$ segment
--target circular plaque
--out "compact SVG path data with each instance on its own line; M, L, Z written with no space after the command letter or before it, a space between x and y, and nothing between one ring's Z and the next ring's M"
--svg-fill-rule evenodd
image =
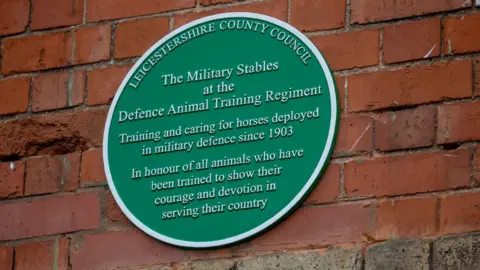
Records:
M305 36L288 24L268 16L249 13L225 13L204 18L190 23L172 32L153 45L136 63L124 79L115 96L109 111L104 134L103 160L109 186L116 201L129 220L150 236L173 245L196 248L202 248L226 245L254 236L274 225L300 205L320 178L333 149L338 119L337 97L331 72L319 51Z

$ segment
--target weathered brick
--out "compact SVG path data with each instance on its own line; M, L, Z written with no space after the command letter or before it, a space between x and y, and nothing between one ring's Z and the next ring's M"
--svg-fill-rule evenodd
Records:
M338 269L361 270L362 254L360 248L356 247L346 249L339 247L333 247L325 250L302 251L293 253L277 253L265 255L248 257L239 259L196 261L183 264L179 269L183 270L236 269L240 270L259 269Z
M53 269L58 270L65 270L69 269L68 266L69 240L64 238L50 240L46 241L26 243L16 247L15 258L15 269L22 270Z
M292 25L302 31L309 31L333 29L343 27L345 23L345 18L346 0L328 0L324 1L306 0L297 0L292 2L290 19Z
M132 66L132 64L126 64L128 65L116 66L111 66L103 68L95 69L88 73L88 80L87 84L88 89L87 98L87 104L90 105L106 104L111 102L117 90L125 76L128 72Z
M384 28L383 41L383 59L385 63L392 63L420 59L440 56L440 46L441 40L440 31L440 19L436 18L435 19L421 20L396 25L392 25Z
M13 251L13 247L1 246L0 247L0 269L4 269L9 270L13 269L13 257L14 253Z
M429 246L428 242L420 240L415 240L402 240L390 241L375 245L372 246L367 249L365 259L365 270L384 269L408 269L429 270Z
M329 164L319 181L315 188L308 197L305 202L307 204L317 204L322 203L331 202L335 200L339 197L340 193L340 171L341 167L339 164L335 164L331 163L333 164Z
M440 227L439 229L442 234L452 234L466 232L475 231L480 229L480 193L476 192L464 193L448 196L440 200Z
M0 240L13 240L46 235L50 235L71 232L86 229L94 229L99 227L100 223L100 211L99 198L97 193L83 193L81 194L67 195L34 200L30 202L24 201L5 204L0 204Z
M113 197L112 193L109 190L106 194L106 215L111 221L115 222L119 221L125 224L129 224L130 223L128 219L123 213Z
M338 156L346 156L355 154L368 152L372 150L373 134L373 122L371 118L367 116L345 116L340 121L340 125L334 152Z
M174 27L176 28L194 20L207 16L220 13L229 12L247 12L258 13L270 16L285 21L287 20L287 0L270 0L266 1L257 3L253 3L246 5L241 5L230 7L222 8L218 8L206 11L194 12L187 13L176 15L174 17Z
M72 153L64 156L49 156L31 159L27 161L27 170L25 184L25 195L29 195L51 193L57 192L61 190L69 191L74 190L78 187L80 154L76 153Z
M158 18L139 20L122 23L117 25L115 32L115 47L114 54L115 58L124 58L138 56L143 54L149 48L169 32L169 19L165 17ZM151 30L155 28L155 32Z
M129 0L89 0L87 3L87 20L88 22L112 19L131 17L150 14L166 12L180 9L191 8L195 6L197 0L178 0L174 1L166 0L139 0L134 2Z
M427 14L437 12L458 9L471 6L471 0L444 0L430 1L416 0L404 1L382 0L351 0L351 17L352 23L358 23L362 24L365 23L389 20L399 18L408 17Z
M472 235L453 236L436 240L433 245L432 258L432 269L441 270L452 270L475 269L480 269L480 260L478 259L480 256L480 234L470 234Z
M301 208L297 210L288 218L272 230L252 240L251 245L251 250L260 250L265 249L272 250L277 248L282 249L290 247L323 246L327 244L358 242L362 241L365 233L371 232L370 222L371 206L360 203L356 204Z
M444 53L449 54L458 54L463 53L476 52L480 51L480 30L478 26L480 23L480 13L474 13L476 14L465 15L461 17L446 18L444 22Z
M93 110L53 114L20 119L14 119L0 123L0 158L13 157L20 157L38 155L57 155L69 153L83 151L89 148L97 147L101 145L107 110L105 109L91 109Z
M32 16L32 21L31 26L34 30L79 24L82 23L83 15L84 0L32 0L33 11Z
M332 70L340 70L358 67L370 66L378 64L379 60L379 52L380 44L379 40L380 36L378 29L369 29L352 32L345 32L337 34L311 37L312 41L315 45L325 57L329 65Z
M470 60L464 60L445 63L420 66L391 71L383 71L349 76L348 81L348 111L366 111L398 106L406 106L458 98L472 97L472 64Z
M371 160L349 162L345 164L344 173L345 188L348 195L353 196L380 196L391 195L412 194L420 192L427 192L465 187L470 185L470 156L468 150L463 149L451 152L438 151L434 152L409 154L398 156L382 157Z
M61 67L69 65L72 52L72 37L71 32L60 32L45 34L6 39L3 43L2 74L10 74L14 73L48 69Z
M183 259L183 252L179 249L159 242L137 230L130 230L128 231L106 232L107 233L85 235L82 247L78 250L74 251L71 258L72 270L81 270L86 269L90 270L105 269L115 269L121 267L179 262ZM119 254L128 254L128 256L119 256Z
M103 165L102 151L102 148L92 149L82 153L81 176L80 181L82 185L88 184L103 183L106 181L106 178Z
M480 140L480 102L460 102L462 103L440 105L438 109L438 118L437 141L439 144L443 144L468 141L473 140Z
M6 79L0 80L0 115L8 114L21 113L27 111L29 104L29 99L30 77L20 77L22 78Z
M25 161L18 161L14 162L6 162L0 163L0 198L11 198L21 196L23 195L24 185L25 165Z
M239 261L237 267L242 270L255 269L277 269L281 268L286 269L340 269L359 270L361 269L362 255L360 248L345 249L338 247L334 247L326 250L292 253L273 254L261 256L254 256L248 259Z
M110 25L99 25L101 26L96 26L79 28L75 33L75 62L79 64L95 62L108 59L110 57L111 27Z
M63 108L67 106L68 84L69 84L70 74L69 72L57 72L51 73L40 74L34 77L33 83L32 104L32 111L42 111Z
M435 118L436 110L432 107L424 107L422 108L393 112L384 113L378 116L375 120L376 131L375 142L377 149L384 151L430 146L433 145L435 133Z
M436 205L437 199L433 197L425 197L423 198L419 198L383 201L379 205L376 215L375 232L373 236L376 240L385 240L393 238L405 238L424 237L434 235L436 228Z
M0 36L5 35L12 34L25 31L29 21L30 5L30 0L2 0L0 3Z

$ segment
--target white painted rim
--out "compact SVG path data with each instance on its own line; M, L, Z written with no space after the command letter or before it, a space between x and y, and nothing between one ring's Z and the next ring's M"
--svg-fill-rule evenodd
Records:
M124 214L128 217L130 221L147 234L157 239L173 245L194 248L204 248L228 245L242 240L248 238L265 230L278 221L291 211L303 198L315 182L324 165L333 146L333 142L336 129L338 108L334 81L327 64L324 58L312 42L304 35L292 26L284 22L272 17L255 13L241 12L233 12L214 15L202 18L189 23L179 28L165 36L152 46L135 64L130 70L122 82L115 95L107 117L104 133L103 144L103 158L105 171L108 183L113 196ZM292 201L279 212L268 220L255 228L232 237L214 241L196 242L180 240L168 237L150 229L139 220L131 213L123 202L118 193L112 179L108 159L108 138L111 120L117 103L120 96L127 83L136 70L144 60L167 40L183 31L196 25L215 20L225 18L246 18L262 20L274 24L287 30L293 34L308 46L317 59L325 74L330 93L331 113L330 127L325 148L315 169L308 181Z

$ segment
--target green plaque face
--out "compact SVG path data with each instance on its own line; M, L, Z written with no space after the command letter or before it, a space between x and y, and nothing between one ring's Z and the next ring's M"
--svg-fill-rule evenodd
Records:
M124 79L115 96L108 115L104 136L104 165L109 186L117 203L129 219L144 232L157 239L178 246L200 248L228 245L253 236L271 227L299 206L320 178L332 151L337 128L338 110L334 80L324 59L312 43L300 32L284 22L263 15L248 13L227 13L203 18L179 28L160 40L140 58Z

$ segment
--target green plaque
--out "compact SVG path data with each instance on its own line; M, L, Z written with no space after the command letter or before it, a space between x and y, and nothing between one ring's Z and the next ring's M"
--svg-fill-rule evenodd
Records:
M308 38L286 23L268 16L249 13L225 13L204 18L190 23L172 32L153 45L136 63L124 79L115 96L109 111L104 134L104 165L109 186L116 201L129 220L150 236L176 246L202 248L228 245L256 235L276 224L300 205L321 177L333 149L338 119L338 102L333 78L324 58Z

